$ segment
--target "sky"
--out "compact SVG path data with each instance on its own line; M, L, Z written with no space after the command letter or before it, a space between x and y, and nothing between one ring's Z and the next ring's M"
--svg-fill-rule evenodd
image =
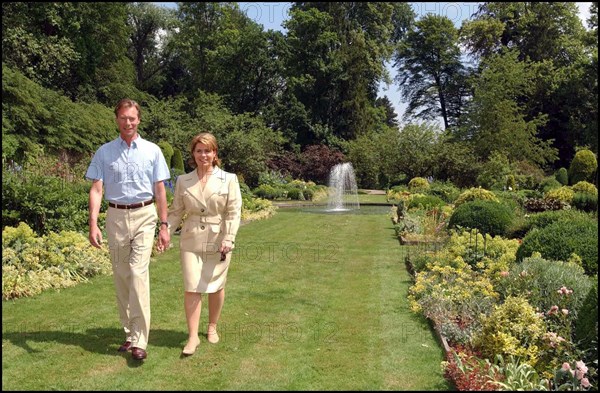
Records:
M287 32L281 25L288 17L288 12L291 7L292 3L286 2L239 2L240 9L251 19L263 26L264 30L275 30ZM410 3L418 18L426 14L431 13L445 16L452 20L457 28L477 10L478 3L474 2L412 2ZM388 86L382 83L379 89L379 96L387 96L393 106L400 122L401 120L407 105L401 102L397 84L393 83ZM576 2L579 8L580 16L586 28L589 15L590 2ZM154 4L171 8L175 8L177 3L167 3L163 2ZM387 67L393 80L396 75L396 73L389 63Z

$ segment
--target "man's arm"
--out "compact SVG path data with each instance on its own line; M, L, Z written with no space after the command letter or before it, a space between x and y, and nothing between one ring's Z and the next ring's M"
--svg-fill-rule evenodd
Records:
M89 240L92 245L97 248L101 248L102 238L102 234L97 224L100 207L102 198L103 186L103 182L100 180L94 180L91 187L89 195Z
M155 183L155 199L158 212L159 219L159 223L168 222L168 209L166 195L166 191L164 181L160 181ZM166 250L170 243L170 234L168 225L160 224L159 232L158 245L158 250L162 251Z

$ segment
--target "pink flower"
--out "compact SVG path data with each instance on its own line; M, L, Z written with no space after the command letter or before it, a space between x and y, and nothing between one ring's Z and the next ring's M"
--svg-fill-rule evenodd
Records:
M569 314L569 310L567 309L563 309L565 308L561 309L562 312L565 316Z
M502 277L507 277L509 274L509 272L507 271L501 271L500 274Z
M562 365L562 370L566 371L570 370L570 364L568 362L564 362Z
M558 309L558 306L557 305L553 305L550 309L547 314L549 315L553 315L553 314L557 313Z
M581 381L581 385L585 388L587 388L591 385L588 379L589 378L582 378Z
M577 369L581 371L584 375L585 374L588 372L588 368L587 367L583 361L576 361L575 364Z

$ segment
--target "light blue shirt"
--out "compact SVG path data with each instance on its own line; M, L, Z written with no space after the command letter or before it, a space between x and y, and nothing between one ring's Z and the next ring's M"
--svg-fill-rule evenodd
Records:
M120 137L101 146L94 155L85 175L89 180L102 180L105 190L105 199L110 202L122 204L129 204L141 202L154 198L154 183L170 179L170 173L164 157L158 145L143 139L138 134L129 147L125 141Z

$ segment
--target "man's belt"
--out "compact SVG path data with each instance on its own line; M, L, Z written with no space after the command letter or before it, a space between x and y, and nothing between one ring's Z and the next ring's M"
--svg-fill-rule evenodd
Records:
M146 201L137 203L129 204L118 204L110 202L108 203L109 207L120 209L134 209L143 207L151 204L155 201L152 199Z

